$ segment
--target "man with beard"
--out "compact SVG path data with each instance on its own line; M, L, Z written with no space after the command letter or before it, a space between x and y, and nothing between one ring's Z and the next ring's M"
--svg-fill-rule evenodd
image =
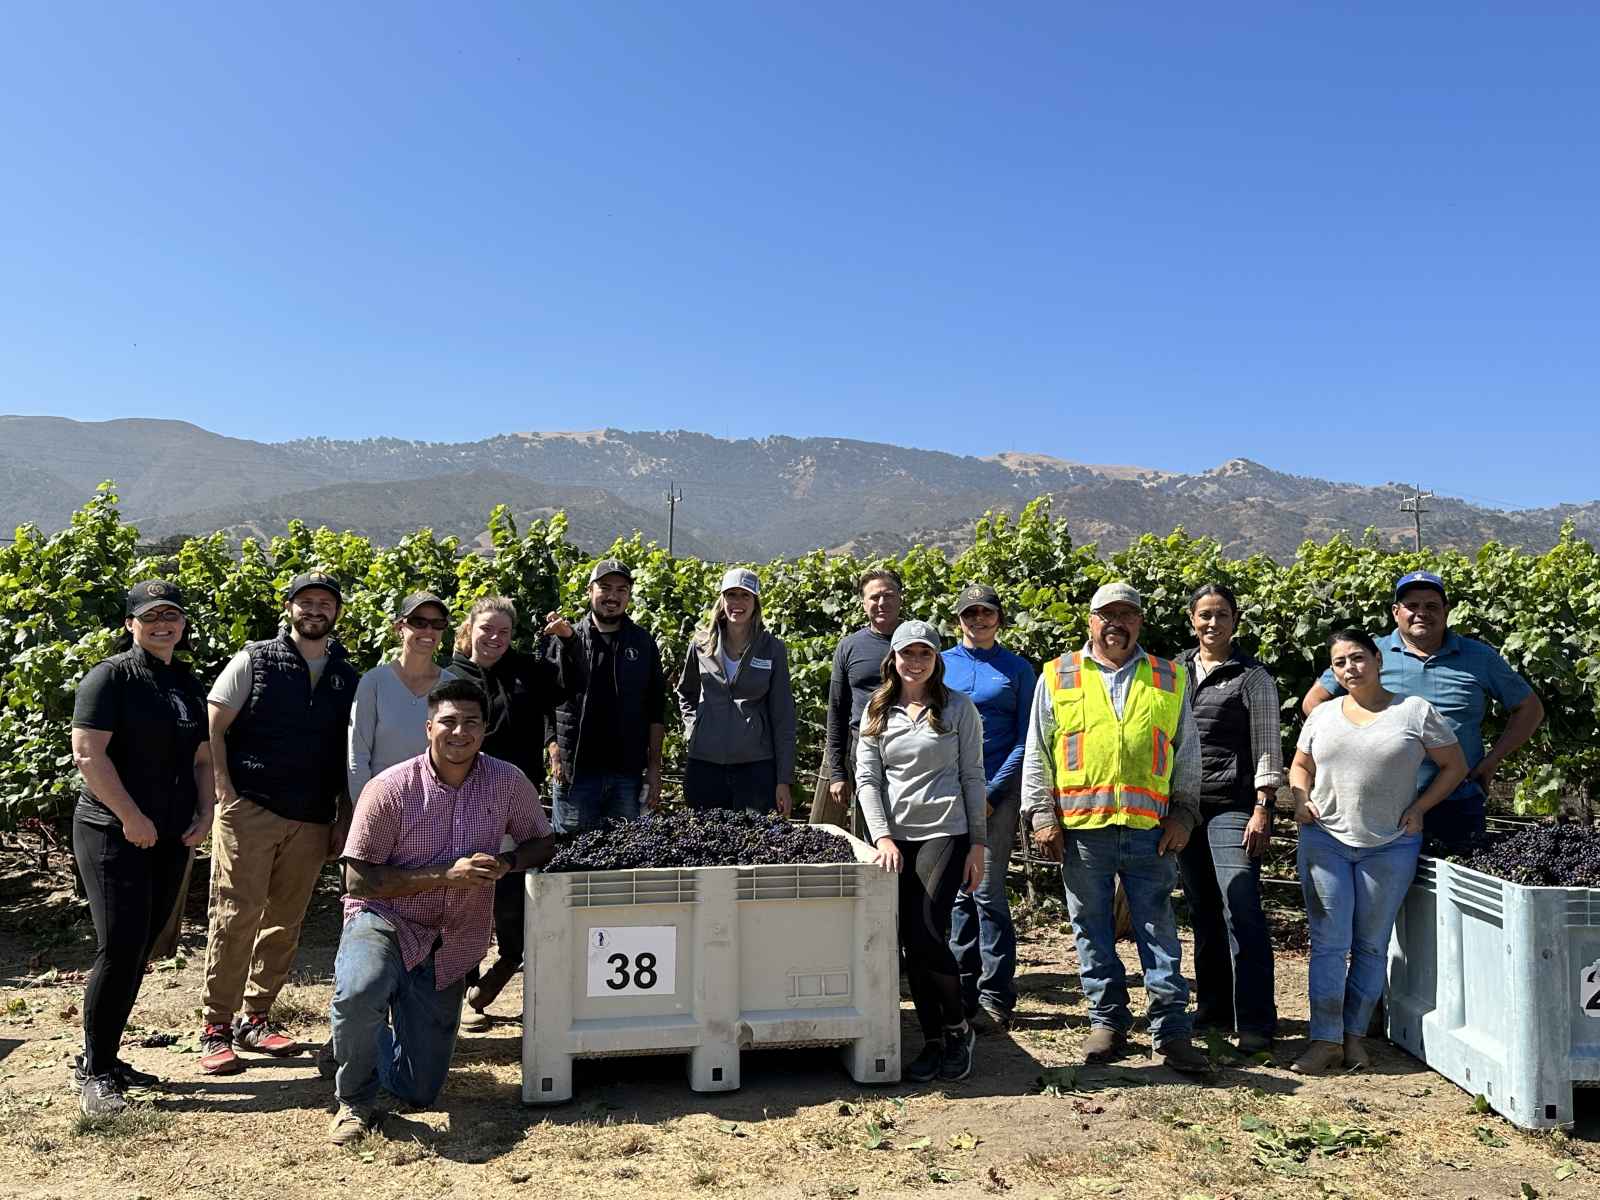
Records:
M856 585L868 624L841 639L832 663L827 704L825 753L811 807L810 823L846 825L860 836L866 830L853 801L855 759L860 723L868 701L881 682L882 663L889 652L891 636L900 623L903 587L899 574L885 567L864 571Z
M234 1046L277 1057L296 1054L300 1047L272 1023L268 1013L294 961L305 912L324 862L339 853L336 819L344 791L346 732L359 675L331 634L343 601L337 580L323 572L295 576L284 596L287 622L276 638L250 643L229 662L209 694L210 738L215 770L216 805L200 1063L207 1074L228 1074L244 1069Z
M1156 1054L1179 1073L1205 1075L1210 1069L1208 1058L1193 1047L1188 985L1181 973L1181 947L1171 900L1179 856L1200 819L1201 760L1199 735L1187 693L1184 666L1148 653L1138 644L1144 610L1139 592L1126 582L1100 586L1090 602L1089 641L1080 649L1048 662L1040 673L1030 720L1022 770L1023 809L1041 857L1061 863L1065 893L1077 943L1082 989L1089 1004L1090 1032L1081 1050L1086 1063L1099 1065L1128 1055L1132 1021L1125 969L1116 949L1114 891L1120 878L1130 907L1148 1001L1149 1025Z
M1378 642L1381 658L1381 685L1397 696L1418 696L1432 703L1458 738L1469 767L1468 777L1442 802L1427 811L1423 832L1454 846L1486 831L1486 794L1498 765L1532 736L1545 717L1542 701L1494 648L1482 642L1449 631L1450 605L1442 578L1428 571L1414 571L1397 579L1392 614L1396 627ZM1344 692L1329 669L1312 685L1301 702L1304 714ZM1481 726L1492 696L1508 713L1504 728L1492 747L1485 751ZM1430 758L1423 758L1417 782L1419 796L1439 770Z
M595 563L588 584L589 611L565 637L554 638L547 657L558 667L558 692L564 696L555 713L556 744L551 756L555 826L561 832L589 831L612 819L633 819L639 815L641 787L647 788L650 808L659 804L667 686L656 641L627 616L632 586L632 571L620 560L608 559ZM551 627L560 633L553 617Z

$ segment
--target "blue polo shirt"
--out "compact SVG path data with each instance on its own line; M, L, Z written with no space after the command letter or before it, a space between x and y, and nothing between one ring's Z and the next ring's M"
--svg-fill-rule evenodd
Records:
M1019 779L1035 687L1035 671L1024 658L998 645L986 651L958 645L943 652L945 685L972 698L982 719L986 788L991 798Z
M1438 652L1421 658L1407 650L1397 628L1376 641L1382 654L1380 681L1385 689L1398 695L1418 696L1431 702L1456 734L1464 754L1469 771L1479 765L1485 754L1481 726L1487 710L1487 698L1492 695L1509 711L1533 693L1530 687L1492 646L1447 630ZM1438 771L1431 759L1423 759L1418 778L1419 793L1426 788ZM1330 667L1318 680L1318 685L1335 696L1343 695ZM1464 781L1451 798L1482 792L1472 780Z

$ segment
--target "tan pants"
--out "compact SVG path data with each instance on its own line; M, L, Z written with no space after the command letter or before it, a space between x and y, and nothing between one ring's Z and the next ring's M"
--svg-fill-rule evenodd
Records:
M304 916L330 847L330 826L285 819L250 801L238 798L218 810L213 838L208 941L203 1002L206 1024L227 1024L241 1011L253 1015L267 1012L287 978L296 954Z

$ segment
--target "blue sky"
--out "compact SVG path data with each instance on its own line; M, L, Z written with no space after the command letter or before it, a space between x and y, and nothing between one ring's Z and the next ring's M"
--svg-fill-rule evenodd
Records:
M0 193L0 410L87 418L172 415L233 435L275 440L314 434L460 440L516 429L689 428L727 436L846 435L979 454L1008 449L1192 471L1243 454L1284 470L1362 482L1413 478L1438 491L1516 506L1599 497L1600 257L1600 9L1580 4L964 4L592 3L175 5L18 3L6 7L0 137L9 161Z

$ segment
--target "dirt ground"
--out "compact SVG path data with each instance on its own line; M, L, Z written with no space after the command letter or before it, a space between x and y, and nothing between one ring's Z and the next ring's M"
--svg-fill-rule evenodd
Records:
M168 1081L114 1121L82 1120L66 1076L81 1039L78 1004L93 943L86 912L61 874L38 873L22 854L0 855L0 1196L149 1198L192 1196L285 1200L358 1192L364 1199L510 1196L534 1188L555 1196L743 1195L837 1199L856 1196L1267 1197L1593 1197L1600 1188L1600 1092L1583 1094L1578 1126L1568 1133L1529 1135L1473 1107L1473 1099L1396 1048L1376 1042L1371 1072L1305 1081L1281 1067L1221 1057L1214 1082L1197 1087L1141 1056L1109 1068L1073 1068L1088 1025L1059 904L1023 905L1019 1019L1013 1031L982 1036L974 1076L956 1086L865 1089L851 1082L831 1052L793 1051L746 1054L741 1092L701 1096L688 1091L681 1057L580 1062L574 1103L548 1110L520 1105L520 979L497 1001L489 1030L461 1036L448 1085L434 1110L390 1117L382 1132L345 1151L325 1145L332 1086L316 1076L309 1049L323 1041L339 915L333 874L326 874L280 1014L308 1052L286 1061L252 1057L242 1075L204 1079L194 1062L205 910L202 861L187 912L182 955L152 967L133 1018L124 1057ZM1300 1050L1305 1033L1305 962L1292 919L1281 926L1278 990L1284 1022L1283 1063ZM907 1047L921 1044L906 1004Z

